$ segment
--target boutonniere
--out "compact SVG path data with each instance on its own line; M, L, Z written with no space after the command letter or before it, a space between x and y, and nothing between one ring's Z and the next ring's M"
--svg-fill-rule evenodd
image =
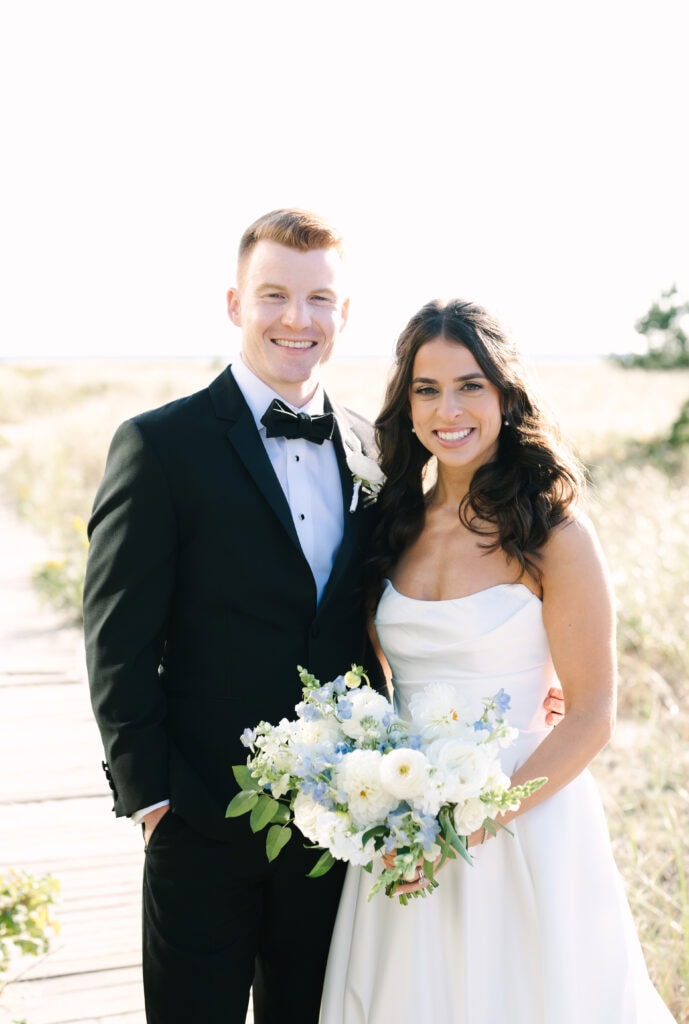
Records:
M377 462L372 458L366 455L360 448L356 449L349 442L345 440L345 452L347 465L353 477L354 487L349 512L354 513L358 505L359 496L362 492L371 502L375 500L386 478Z

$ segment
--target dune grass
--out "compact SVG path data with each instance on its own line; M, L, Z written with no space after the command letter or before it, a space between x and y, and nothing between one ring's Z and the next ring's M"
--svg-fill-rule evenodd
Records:
M615 737L592 765L606 805L615 855L625 882L652 976L679 1023L689 1024L689 693L689 454L668 451L661 443L689 392L689 373L623 369L604 363L534 366L532 376L591 472L589 507L607 555L618 599L620 676L619 719ZM129 415L204 386L220 368L207 362L152 364L101 363L42 367L0 366L0 453L6 482L19 510L51 537L55 550L52 578L42 580L44 594L71 590L70 601L78 599L78 582L84 555L83 529L104 464L108 443L117 424ZM373 418L383 394L387 372L384 367L334 364L327 369L327 385L336 398Z

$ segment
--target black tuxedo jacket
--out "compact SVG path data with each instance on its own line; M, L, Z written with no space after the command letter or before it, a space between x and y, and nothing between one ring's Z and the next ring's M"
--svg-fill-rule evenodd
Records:
M93 707L101 731L117 815L127 815L169 796L172 808L200 832L231 842L249 835L247 820L224 820L225 807L237 788L230 767L247 759L239 737L245 727L294 715L294 704L302 697L296 666L304 665L324 682L362 661L381 685L378 665L366 639L361 581L364 551L376 509L362 506L350 514L353 479L344 459L343 438L370 451L373 431L365 421L331 403L337 422L335 442L342 483L345 522L343 539L325 592L318 608L314 579L299 544L288 505L242 395L228 367L207 389L125 422L115 434L89 526L91 540L84 597L86 648Z

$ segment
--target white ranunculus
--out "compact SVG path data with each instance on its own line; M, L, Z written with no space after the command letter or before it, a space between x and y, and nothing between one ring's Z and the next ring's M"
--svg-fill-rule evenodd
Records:
M413 695L408 704L412 720L416 724L424 738L429 739L445 735L455 735L468 731L471 711L468 701L450 683L433 683L428 685L421 691Z
M380 775L380 769L383 756L380 752L369 750L355 750L343 757L335 772L334 785L345 794L349 812L356 828L363 829L384 820L386 816L397 804L398 800L388 792L382 783Z
M347 699L351 701L352 711L351 718L341 721L341 728L345 735L355 740L360 740L365 736L367 729L366 725L361 723L364 718L371 718L382 728L381 724L383 719L392 712L390 702L378 692L366 688L351 691Z
M411 801L421 796L426 788L428 779L428 770L429 764L426 757L421 751L404 748L400 748L391 751L383 756L380 769L381 780L386 789L395 797L401 800Z
M293 811L295 824L306 838L315 843L320 843L320 820L324 815L324 807L310 796L300 792L295 799Z
M474 797L469 799L463 804L458 804L455 808L453 816L455 828L459 836L468 836L482 826L486 816L486 805L479 799Z

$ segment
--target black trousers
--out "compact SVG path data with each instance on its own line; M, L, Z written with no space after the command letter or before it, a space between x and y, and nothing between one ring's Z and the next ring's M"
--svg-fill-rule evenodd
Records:
M299 831L271 865L265 856L265 832L251 836L247 817L247 843L229 844L209 839L192 830L183 819L169 811L155 829L146 850L143 886L143 968L147 1024L188 1024L193 1020L209 1024L245 1024L250 989L253 984L255 1024L317 1024L321 992L330 939L344 875L344 865L339 863L325 876L315 880L304 877L318 858L318 852L305 850Z

